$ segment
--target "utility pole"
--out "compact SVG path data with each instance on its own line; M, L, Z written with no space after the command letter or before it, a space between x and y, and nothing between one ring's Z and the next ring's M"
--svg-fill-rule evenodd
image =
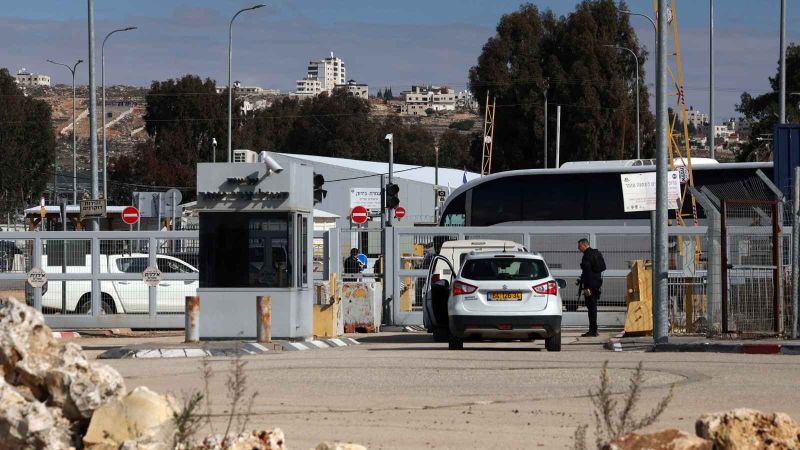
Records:
M658 9L656 83L657 142L656 163L656 222L655 249L656 253L653 268L654 288L655 286L653 315L654 329L654 343L666 343L668 339L668 232L667 228L668 220L668 143L667 139L668 119L666 91L667 77L666 39L668 30L667 17L667 0L658 0Z
M90 146L92 199L98 200L98 165L96 111L96 87L94 75L95 71L94 48L94 27L93 0L87 0L88 8L88 16L89 76L89 109L90 131ZM90 229L93 231L99 231L99 219L90 219Z
M543 143L544 151L544 169L548 168L548 145L547 147L548 139L548 97L549 81L546 77L543 84L544 96L544 145Z
M786 35L785 27L786 19L786 0L781 0L780 23L780 71L779 94L779 123L783 124L786 123L786 63L785 59L786 51L786 45L785 41Z
M710 87L709 98L709 131L708 135L709 149L709 154L711 159L715 159L715 140L714 117L714 93L715 89L714 78L714 0L709 0L710 6L710 28L709 43L710 47L709 60L709 73L710 77L709 82Z

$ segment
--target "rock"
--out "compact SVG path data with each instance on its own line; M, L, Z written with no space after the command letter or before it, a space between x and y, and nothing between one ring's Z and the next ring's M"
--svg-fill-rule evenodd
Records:
M198 445L191 450L286 450L284 432L279 428L275 428L271 430L254 431L237 435L229 435L223 440L221 436L208 436Z
M69 431L69 423L57 408L48 408L41 402L28 400L0 377L0 437L0 450L33 449L51 450L74 449L71 444L71 437Z
M132 440L141 444L145 444L147 440L157 442L171 442L174 435L173 413L178 412L180 408L172 396L162 396L145 387L138 387L124 397L113 399L98 408L94 413L83 441L87 448L104 444L118 447L126 442Z
M333 443L327 442L323 442L318 444L315 450L367 450L367 448L361 445L352 443L348 443L334 442Z
M695 426L697 435L713 442L714 448L720 449L743 450L755 449L786 450L800 448L800 427L787 415L783 413L766 413L751 409L741 408L723 412L705 414L698 419Z
M667 430L650 434L643 434L631 433L616 440L605 446L603 450L638 450L642 449L653 450L712 450L712 445L711 441L697 437L676 429Z
M117 371L107 366L88 361L79 346L73 343L64 343L52 336L52 332L44 323L43 316L36 310L10 297L7 301L0 299L0 364L5 380L29 401L37 400L47 406L61 409L64 417L72 422L86 423L95 409L109 400L125 393L124 381Z

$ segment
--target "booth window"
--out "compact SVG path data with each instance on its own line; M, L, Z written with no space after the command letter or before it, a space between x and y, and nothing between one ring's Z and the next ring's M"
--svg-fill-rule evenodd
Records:
M293 286L293 254L290 243L294 240L295 227L293 214L275 212L253 213L200 212L200 287L252 287L285 288Z
M307 248L308 242L308 217L303 215L298 215L298 253L299 257L298 266L302 269L298 271L298 286L304 287L308 285L307 270L307 262L308 252Z

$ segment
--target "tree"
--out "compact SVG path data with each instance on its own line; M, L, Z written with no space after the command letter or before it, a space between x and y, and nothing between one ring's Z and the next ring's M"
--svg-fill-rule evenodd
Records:
M641 49L627 15L619 14L614 0L584 0L567 17L558 17L551 11L541 12L534 4L524 4L518 11L502 16L496 34L486 42L476 64L469 72L470 89L481 105L481 115L485 108L483 100L487 94L497 99L496 126L493 148L493 170L543 167L544 105L545 85L551 110L548 118L550 158L554 159L553 142L555 123L554 105L562 104L561 161L618 159L635 155L636 135L634 61L630 54L604 45L617 45L631 49L638 55L640 77L644 78L645 51ZM640 91L644 156L652 153L654 119L649 112L647 88L641 83ZM477 152L472 156L480 161L480 146L473 145ZM623 147L626 154L619 155Z
M452 129L447 129L439 138L439 163L440 167L462 168L472 168L474 171L474 160L470 154L471 142L471 137Z
M381 99L383 98L383 94L381 89L379 89L376 95L377 98L381 98Z
M388 101L388 100L392 100L394 97L391 86L384 91L384 99Z
M741 93L741 102L736 108L752 125L749 141L742 146L736 156L738 160L743 161L768 159L771 152L771 141L763 138L772 138L774 127L778 122L779 107L778 103L779 89L779 74L774 77L770 77L769 81L772 91L755 97L747 92ZM787 47L786 56L786 93L800 92L800 45L792 43ZM800 122L800 97L790 95L786 100L786 116L787 122Z
M0 70L0 159L3 167L0 171L0 212L4 213L13 212L35 202L38 197L43 194L48 180L52 179L54 170L53 163L55 156L55 137L53 132L50 107L45 101L33 99L25 96L7 69Z
M227 91L218 95L214 81L208 78L204 80L195 75L187 75L179 79L171 79L162 82L154 81L146 97L145 128L151 140L138 145L133 153L117 157L110 163L109 180L118 184L112 191L112 198L130 198L131 186L123 183L151 186L161 189L172 186L182 188L186 198L192 198L196 181L196 163L213 161L211 141L215 137L220 144L217 153L217 161L227 161ZM233 148L238 148L237 133L243 119L240 115L241 101L237 99L233 105L234 117Z

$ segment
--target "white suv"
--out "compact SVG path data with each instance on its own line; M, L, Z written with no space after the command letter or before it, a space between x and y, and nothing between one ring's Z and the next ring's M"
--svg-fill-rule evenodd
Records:
M467 256L452 284L448 301L449 339L449 349L461 350L465 340L525 340L544 339L547 351L561 351L561 337L562 301L558 290L566 286L566 281L552 278L543 258L538 254L522 252L473 252Z

